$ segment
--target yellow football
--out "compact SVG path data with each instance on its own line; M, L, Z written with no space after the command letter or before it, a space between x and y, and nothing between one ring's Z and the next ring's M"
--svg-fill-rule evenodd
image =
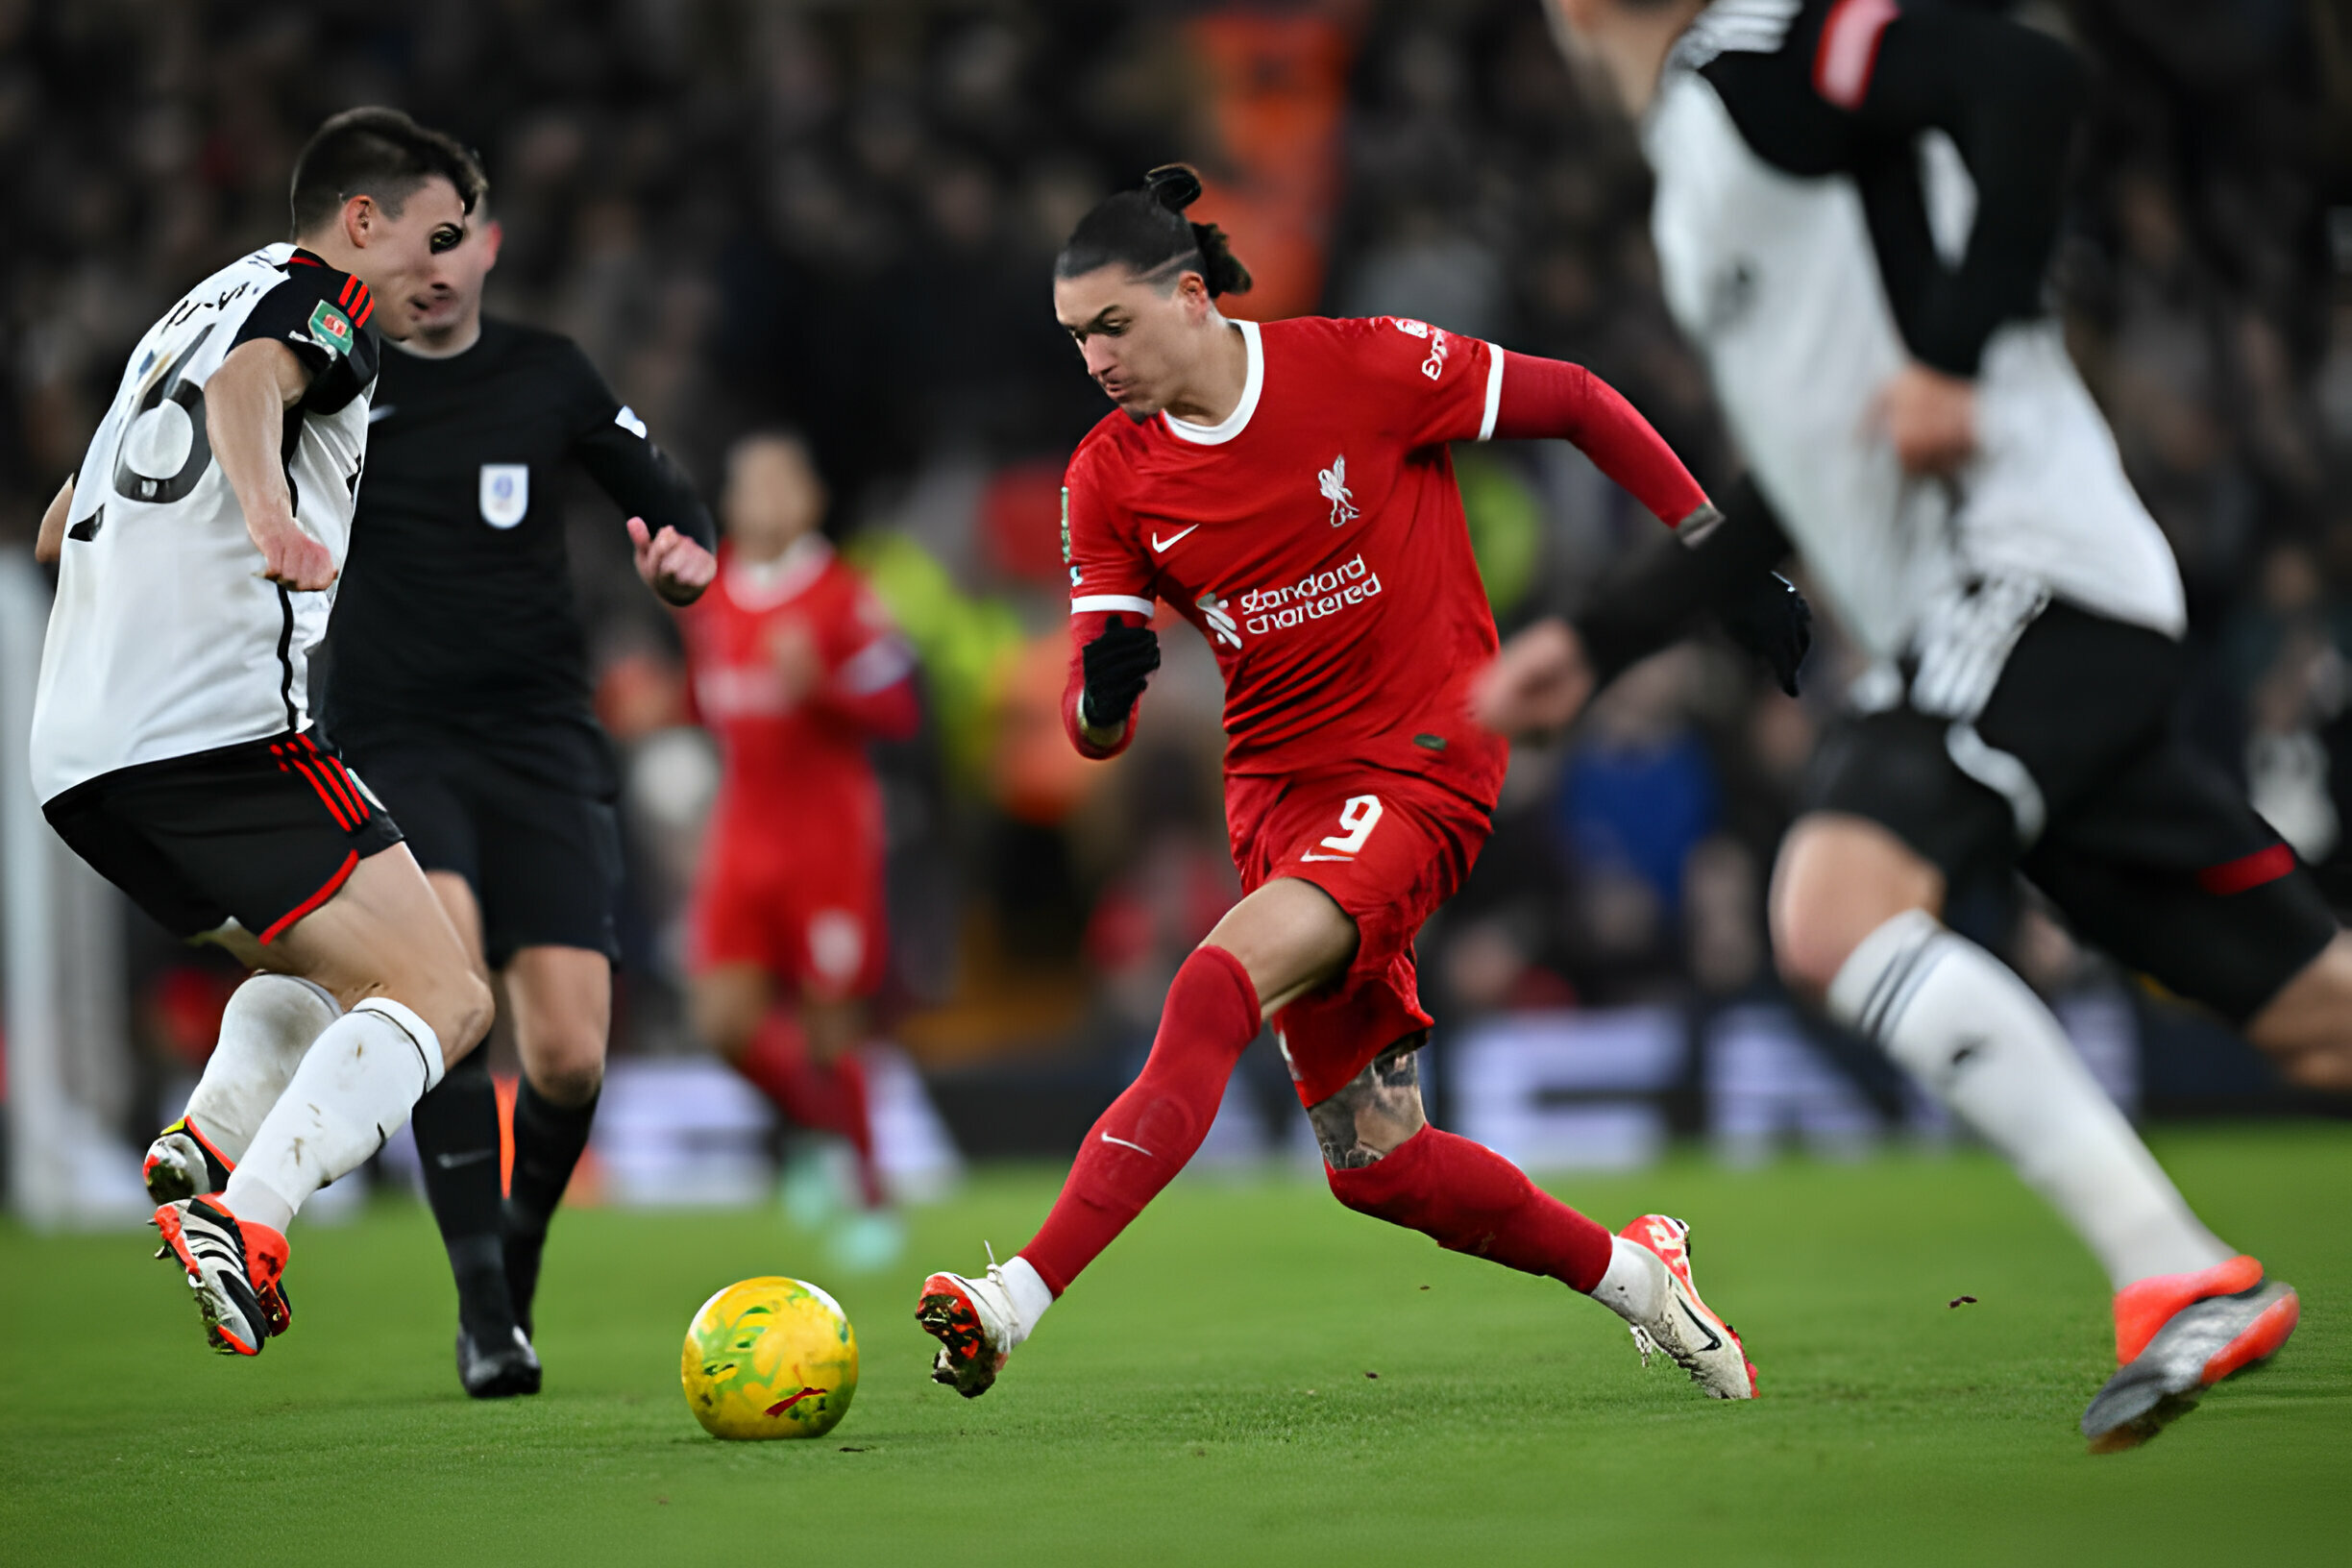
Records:
M690 1407L699 1423L715 1436L729 1439L816 1437L830 1432L847 1412L859 1377L858 1350L852 1327L835 1301L819 1286L791 1278L762 1277L740 1282L717 1292L698 1310L684 1337L680 1379Z

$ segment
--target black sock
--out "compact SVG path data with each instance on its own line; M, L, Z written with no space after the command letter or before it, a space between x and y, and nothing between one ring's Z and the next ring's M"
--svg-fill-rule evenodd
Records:
M528 1335L532 1329L532 1309L541 1254L548 1227L588 1140L598 1096L577 1107L560 1107L538 1093L526 1076L519 1088L514 1114L515 1161L504 1213L504 1261L514 1316Z
M479 1044L447 1072L441 1084L418 1102L411 1117L429 1200L447 1250L457 1289L461 1324L478 1344L495 1344L509 1338L514 1320L501 1245L502 1181L497 1093Z

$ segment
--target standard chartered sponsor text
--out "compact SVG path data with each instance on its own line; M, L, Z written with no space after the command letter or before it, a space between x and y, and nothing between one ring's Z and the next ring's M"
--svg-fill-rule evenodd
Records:
M1382 581L1360 553L1345 563L1282 586L1249 591L1240 596L1237 606L1244 616L1243 628L1255 636L1322 619L1376 597L1383 591Z

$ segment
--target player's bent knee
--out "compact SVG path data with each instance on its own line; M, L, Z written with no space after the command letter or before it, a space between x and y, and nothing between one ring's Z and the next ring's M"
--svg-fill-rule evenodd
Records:
M578 1107L595 1098L600 1090L603 1072L603 1064L600 1059L593 1062L568 1062L527 1070L534 1089L549 1101L559 1106Z
M1775 964L1785 984L1801 993L1817 999L1824 995L1856 946L1885 921L1910 909L1940 909L1943 892L1941 873L1884 827L1858 818L1818 815L1802 820L1790 830L1775 870L1770 912Z
M606 1046L605 1030L583 1021L564 1027L537 1030L518 1042L525 1071L539 1093L559 1106L581 1106L595 1097L601 1088Z

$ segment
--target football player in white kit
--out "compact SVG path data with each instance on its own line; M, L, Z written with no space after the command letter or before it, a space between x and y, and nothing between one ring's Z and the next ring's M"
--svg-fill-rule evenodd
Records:
M2296 1324L2296 1294L2202 1225L2070 1047L2054 1017L2014 972L1938 919L1955 884L2021 872L2050 897L2086 940L2229 1018L2300 1084L2352 1088L2352 947L2291 851L2225 779L2170 737L2187 618L2178 573L2042 302L2069 131L2082 100L2081 68L2060 43L1980 10L1914 0L1552 0L1569 54L1596 64L1635 116L1657 181L1652 223L1669 307L1702 353L1752 476L1712 538L1667 547L1623 567L1584 616L1537 624L1508 647L1481 688L1482 713L1503 730L1555 728L1575 715L1595 682L1673 635L1696 601L1795 544L1815 588L1874 661L1817 757L1806 810L1783 843L1771 897L1775 957L1790 987L1877 1043L2008 1160L2075 1230L2112 1277L2119 1369L2084 1413L2082 1432L2102 1449L2140 1441L2212 1384L2279 1350Z
M360 481L379 332L400 338L445 282L440 257L457 243L482 181L463 147L390 110L361 109L329 119L300 155L291 187L294 238L245 257L200 283L144 334L81 466L44 515L37 551L61 566L30 737L34 782L49 821L71 847L178 937L220 943L256 971L234 994L188 1113L156 1140L145 1166L166 1256L184 1267L215 1349L253 1356L287 1325L285 1225L309 1193L364 1162L489 1024L493 1001L390 818L309 726L307 654L325 631Z

